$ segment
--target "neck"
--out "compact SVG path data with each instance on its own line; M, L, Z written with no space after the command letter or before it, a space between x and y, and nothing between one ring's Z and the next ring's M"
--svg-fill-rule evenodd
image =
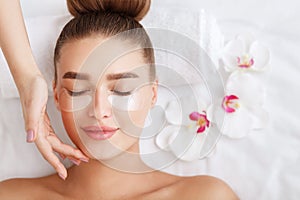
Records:
M112 159L104 161L90 160L89 163L82 163L78 166L71 167L69 170L69 176L66 181L73 196L77 198L82 197L86 199L88 194L89 199L95 199L94 197L99 197L99 194L105 194L105 197L110 198L117 198L126 196L130 197L139 195L153 191L170 184L179 178L157 171L155 171L144 164L139 155L127 152L125 152Z

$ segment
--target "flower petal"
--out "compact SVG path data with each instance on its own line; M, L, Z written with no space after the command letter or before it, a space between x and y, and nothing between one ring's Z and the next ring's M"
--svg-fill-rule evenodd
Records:
M182 117L183 115L182 113L181 102L176 100L172 100L174 101L171 101L167 104L165 112L166 112L166 117L169 123L173 124L174 125L181 125L182 121Z
M192 112L189 116L191 120L196 121L201 117L201 114L198 112Z
M245 45L243 41L238 39L239 40L232 40L227 43L224 48L224 54L226 51L226 54L232 55L237 57L238 56L244 53L245 53Z
M201 134L202 133L205 131L206 127L207 126L201 126L197 129L197 133Z
M238 68L237 57L238 56L227 54L228 53L224 53L222 57L223 63L224 63L224 67L227 72L231 72L237 69Z
M268 68L268 66L270 59L270 53L268 49L268 48L265 47L257 42L255 42L251 45L249 53L253 56L254 60L254 66L253 64L252 68L259 71L262 71Z
M240 34L237 36L237 40L241 40L244 44L245 49L244 52L249 52L251 44L254 42L255 42L255 40L254 36L250 33L242 33L244 34Z
M189 116L190 113L195 112L195 111L199 113L199 117L200 117L205 113L202 113L206 111L206 107L201 98L192 100L194 99L190 98L192 97L187 96L183 98L181 98L183 107L183 111L184 115L182 121L182 125L190 125L191 121L191 120Z
M226 85L226 94L229 95L236 95L240 100L243 104L250 105L261 105L264 103L265 93L265 88L263 85L261 80L254 75L256 74L250 73L245 73L238 71L233 73L232 73L228 79Z
M201 150L204 143L205 142L206 134L196 134L190 131L185 131L183 130L174 141L174 142L170 144L170 149L175 156L182 160L187 161L191 161L199 159Z
M167 123L165 115L165 110L160 106L155 105L150 111L149 111L145 122L144 127L142 130L142 132L139 137L141 139L152 138L157 134L165 127ZM128 131L130 133L134 132L138 133L139 131L135 129L139 127L133 126L134 129L133 129L125 130ZM148 123L148 126L146 126L147 124L145 123ZM150 121L149 119L150 117Z
M226 114L226 118L225 118L223 126L221 131L222 131L223 134L231 138L240 138L244 137L249 133L252 128L253 122L252 122L250 114L248 110L242 107L237 112L229 114Z
M214 115L216 107L215 104L211 104L207 109L206 113L207 111L207 119L211 122L215 122L215 116Z
M234 105L238 105L238 102L239 98L235 95L234 95L230 94L232 95L228 95L223 98L222 107L227 113L231 113L235 112L237 108L236 109L233 105L233 108L231 104L234 103Z
M237 69L238 65L237 60L238 57L244 54L245 48L244 44L242 40L232 40L228 42L224 48L222 56L222 59L225 66L225 70L230 72L236 69Z
M224 122L225 116L225 110L222 108L221 103L222 102L220 99L219 101L215 101L213 104L208 107L207 112L207 118L210 122L215 124L220 130L221 128L219 127L222 127Z
M166 117L169 123L170 123L174 125L188 125L191 123L191 119L189 117L190 113L197 111L203 111L199 109L205 108L203 107L205 106L198 106L201 104L194 98L189 97L191 96L187 96L177 99L179 100L170 101L166 108Z
M172 137L177 136L178 133L180 129L180 127L178 126L168 125L170 126L166 126L156 137L155 140L156 144L159 148L167 150L169 146L169 142L173 142L169 140L172 135Z

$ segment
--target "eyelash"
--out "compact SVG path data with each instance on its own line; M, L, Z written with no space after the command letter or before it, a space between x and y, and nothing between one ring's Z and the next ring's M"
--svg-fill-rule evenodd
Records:
M68 94L71 96L79 96L85 93L91 91L89 90L85 90L77 92L71 91L72 90L67 90Z
M77 92L71 91L72 90L67 90L68 94L71 96L79 96L86 93L87 92L91 91L89 90L85 90ZM132 94L132 91L125 92L121 92L116 90L111 90L111 92L115 93L117 95L123 96L127 96Z
M125 92L115 91L117 90L113 90L111 91L118 95L123 96L127 96L132 94L132 91Z

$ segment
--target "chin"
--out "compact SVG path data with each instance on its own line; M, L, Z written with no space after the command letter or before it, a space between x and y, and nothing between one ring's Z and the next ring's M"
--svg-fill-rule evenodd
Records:
M102 161L107 161L112 160L115 158L116 158L124 153L136 154L138 153L138 149L136 149L136 146L138 146L138 141L136 140L131 142L116 145L112 141L111 145L107 146L106 145L100 146L99 144L99 148L95 149L96 148L92 149L88 147L87 146L88 155L91 155L91 158L94 159Z

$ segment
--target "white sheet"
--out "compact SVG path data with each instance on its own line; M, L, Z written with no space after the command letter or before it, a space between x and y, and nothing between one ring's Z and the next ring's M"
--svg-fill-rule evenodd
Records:
M294 200L299 199L300 195L300 123L300 108L298 104L300 100L299 90L300 86L300 63L299 59L300 45L300 22L299 1L293 0L287 0L283 2L279 0L267 1L252 0L254 1L216 0L209 1L201 0L192 0L182 1L167 0L163 1L155 0L153 6L188 7L193 9L204 8L211 10L218 20L222 30L229 39L241 32L250 31L262 42L271 49L272 56L271 61L273 70L268 80L267 100L266 107L270 115L270 123L265 130L252 132L248 137L241 140L231 140L224 137L220 141L217 146L216 154L208 159L200 161L199 168L202 174L214 175L226 181L237 193L242 200L265 199L279 200L283 199ZM0 179L11 177L29 175L33 170L36 177L51 172L51 168L44 162L33 145L25 144L25 136L16 137L8 134L1 134L0 141L8 141L13 138L15 143L6 144L5 150L1 146L2 156L7 151L12 152L19 158L18 162L23 164L17 166L12 158L1 159L1 166L11 166L16 168L13 174L8 174L0 167ZM9 123L22 124L21 113L18 121L11 121L9 115L3 120ZM10 106L10 102L0 101L1 111ZM28 147L32 150L31 154L27 153L20 156L21 152L27 152ZM11 134L22 135L11 130ZM31 167L33 163L39 167ZM54 121L60 119L53 117ZM22 173L17 172L19 168Z
M222 30L229 39L234 35L241 32L251 32L262 42L271 49L271 58L272 70L267 85L268 86L266 108L269 112L270 116L270 122L268 126L265 130L253 133L243 140L229 140L224 138L218 143L216 155L202 163L203 172L220 177L227 181L234 189L242 199L279 199L290 199L295 200L300 198L300 172L299 168L300 164L300 127L299 123L300 119L300 108L298 105L300 98L299 87L300 89L300 61L298 55L300 51L300 24L299 1L294 1L290 0L286 1L236 1L232 0L226 1L215 0L213 1L199 1L199 3L193 2L213 12L217 18Z

